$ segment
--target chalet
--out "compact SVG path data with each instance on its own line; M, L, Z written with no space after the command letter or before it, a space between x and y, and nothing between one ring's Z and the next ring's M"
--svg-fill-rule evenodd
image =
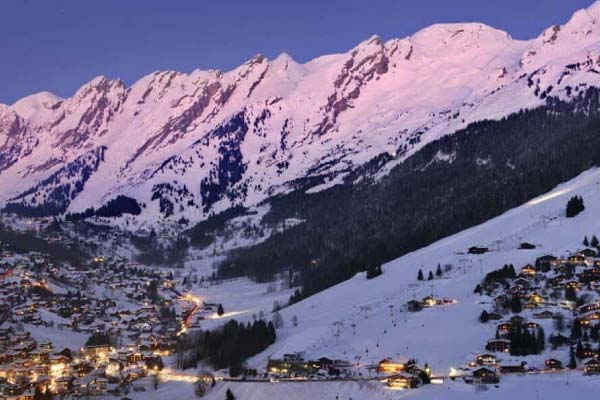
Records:
M413 375L407 374L399 374L391 376L387 379L387 383L388 387L405 389L415 388L421 385L421 380L417 377Z
M585 363L584 372L585 373L583 374L590 375L600 374L600 363L597 359L593 358Z
M583 347L583 354L582 352L583 358L593 358L597 357L597 353L596 352L592 347L590 343L586 343Z
M495 355L488 353L483 353L485 354L481 354L477 355L476 359L476 363L479 365L483 365L492 366L496 365L497 361L497 359Z
M561 300L559 303L559 307L566 310L573 310L575 307L575 302L568 300Z
M523 303L523 308L526 309L535 309L539 308L539 304L531 301L529 301L524 304Z
M546 255L537 258L535 264L539 267L549 267L553 265L556 261L558 259L554 256L550 255Z
M498 332L503 335L510 333L513 327L512 323L508 322L503 322L497 326Z
M579 307L578 312L582 314L592 311L600 310L600 302L592 302L594 303L590 303L583 305Z
M412 375L418 376L423 371L420 367L413 363L412 363L405 366L405 372Z
M514 284L519 286L525 289L525 288L529 288L531 285L531 284L528 280L523 278L524 277L520 277L513 282Z
M384 359L379 362L377 368L378 372L383 373L397 373L402 372L405 368L404 364L395 362L388 358L389 359Z
M519 249L524 250L531 250L536 248L537 247L533 244L526 242L524 242L520 244Z
M415 300L411 300L406 303L406 309L410 312L417 312L422 310L423 308L423 304L420 302Z
M573 289L577 291L581 290L583 286L583 284L579 282L574 280L571 280L564 283L565 288Z
M281 375L305 375L303 376L318 372L319 366L315 364L301 360L272 359L271 359L269 359L267 365L267 371L272 374Z
M54 388L56 393L59 394L65 394L71 391L75 378L72 376L66 375L68 376L64 376L56 378L54 382Z
M485 367L480 368L473 371L473 380L475 383L488 384L495 384L499 382L499 378L494 371Z
M473 246L468 249L468 253L471 254L477 254L475 255L484 254L486 253L490 250L486 247L483 247Z
M542 304L546 301L544 297L536 292L535 292L529 297L529 301L536 304Z
M535 267L533 265L529 264L527 264L521 269L520 276L525 277L533 277L535 276L537 272Z
M103 356L107 355L110 351L110 345L108 344L101 344L99 345L86 345L83 349L83 354L88 357L96 357Z
M579 254L575 254L568 257L568 262L575 264L583 264L586 260L586 256L583 255L578 253Z
M538 323L534 322L529 322L525 324L526 329L532 330L536 330L541 326Z
M542 319L551 319L555 316L554 315L551 311L547 310L540 312L533 315L535 317L533 318Z
M545 361L545 366L547 370L559 370L563 369L562 361L552 358Z
M586 258L592 258L597 256L597 253L593 249L587 248L578 252L577 255Z
M510 318L510 322L515 326L519 326L523 324L524 320L524 318L518 315L514 315Z
M487 342L486 349L487 350L491 352L509 352L510 350L510 341L505 339L492 339Z
M502 374L517 373L524 373L526 370L526 362L522 362L518 364L504 364L500 365L500 371Z
M508 296L504 294L502 294L494 298L494 302L498 304L506 304L508 301Z

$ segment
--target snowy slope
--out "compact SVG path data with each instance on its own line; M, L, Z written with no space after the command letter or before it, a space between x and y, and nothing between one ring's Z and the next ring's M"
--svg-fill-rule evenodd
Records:
M281 400L329 399L334 400L391 400L408 399L431 400L460 400L483 399L487 400L526 399L561 400L567 398L586 399L595 397L600 387L600 377L583 377L580 373L558 375L545 375L522 377L504 377L499 388L490 386L487 392L477 392L475 386L449 381L441 385L431 385L415 390L393 391L387 389L378 382L317 382L302 383L292 382L268 383L243 383L219 382L204 398L208 400L220 400L225 398L226 389L230 389L238 400L262 400L266 399ZM127 396L135 400L157 400L169 397L185 400L191 400L196 398L193 392L193 385L189 383L171 381L162 383L156 391L151 388L142 393L131 393Z
M583 237L600 233L600 170L594 168L550 192L483 224L449 237L384 265L384 275L367 281L363 273L281 311L286 324L278 334L278 341L261 355L255 357L250 363L256 366L265 365L267 357L279 357L288 352L305 351L307 358L329 357L356 361L368 364L389 357L404 359L415 356L421 363L428 362L436 373L447 374L451 367L463 366L484 350L487 340L494 337L495 324L483 325L478 320L478 316L487 306L480 304L483 298L473 293L474 288L488 272L508 263L514 264L517 269L545 254L561 255L580 248ZM419 300L432 293L437 297L457 300L458 304L436 307L416 313L400 312L402 305L414 298ZM454 265L454 271L444 279L417 282L418 269L434 271L438 263ZM575 194L583 196L587 209L575 218L564 219L566 201ZM468 247L477 246L489 246L493 251L483 255L466 255ZM518 246L522 241L537 244L536 250L518 250ZM530 361L533 366L541 367L542 359L533 357ZM291 323L292 316L298 316L299 325L294 328ZM547 335L553 332L550 324L546 329ZM551 356L552 352L546 352L545 357Z
M515 41L506 33L478 23L433 25L409 37L384 42L375 35L344 54L323 56L301 65L285 53L271 61L259 55L232 71L154 72L127 88L121 81L99 77L81 87L73 96L64 100L45 92L29 96L10 106L0 106L0 204L15 203L53 213L66 207L65 212L80 212L92 206L97 208L120 194L135 198L143 207L137 222L176 221L183 216L195 222L233 205L251 206L275 194L292 190L300 179L317 178L312 184L322 188L340 181L347 173L380 154L392 155L387 170L427 143L477 120L501 117L523 108L539 106L547 95L574 96L580 88L600 85L600 2L586 9L576 12L568 23L552 27L531 41ZM84 181L80 191L70 192L66 204L57 205L46 196L22 196L42 182L52 186L45 193L80 180L72 176L48 182L48 178L91 151L105 147L104 161Z

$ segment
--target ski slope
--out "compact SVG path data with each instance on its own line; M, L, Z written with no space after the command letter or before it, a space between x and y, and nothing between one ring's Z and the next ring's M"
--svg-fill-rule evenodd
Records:
M252 359L250 364L257 367L264 366L268 357L279 357L286 353L304 351L308 359L323 357L370 363L389 357L403 359L414 356L421 363L428 362L435 373L447 375L451 367L464 365L484 349L487 340L494 337L495 325L478 323L478 317L483 309L490 309L491 305L479 304L487 298L473 294L473 290L486 273L512 262L517 270L537 257L546 254L560 255L566 251L579 249L584 236L600 233L600 169L592 169L548 193L483 224L454 235L383 265L384 275L368 281L363 273L286 309L281 312L286 324L278 333L278 341L265 352ZM426 309L416 313L400 312L401 307L410 299L420 299L431 294L440 298L454 299L458 303ZM573 219L563 218L566 203L572 195L582 195L587 209ZM426 278L429 270L435 271L438 263L454 265L453 271L444 278L420 282L416 280L418 270L422 269ZM494 251L482 255L466 255L468 248L475 245L488 247ZM522 250L516 249L521 242L529 242L537 245L536 250ZM294 328L290 321L295 314L300 323ZM532 359L530 364L539 365L541 359ZM545 326L547 335L554 331L550 326Z

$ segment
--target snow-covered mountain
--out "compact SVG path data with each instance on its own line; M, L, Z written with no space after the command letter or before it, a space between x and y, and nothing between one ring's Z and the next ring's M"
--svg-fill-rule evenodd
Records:
M462 128L476 120L500 118L520 109L539 106L549 94L565 98L576 95L587 86L600 86L600 2L576 12L566 24L550 27L534 40L516 41L506 33L478 23L434 25L404 39L383 41L375 35L344 54L326 55L300 65L285 53L271 61L259 55L232 71L154 72L128 87L121 81L98 77L81 87L71 98L62 99L45 92L23 98L10 106L0 104L0 203L15 210L36 215L82 212L91 207L98 208L120 195L136 199L141 206L141 214L132 218L142 222L188 219L195 222L234 205L252 206L269 197L301 187L316 190L341 182L348 174L375 157L386 154L385 171L431 141Z

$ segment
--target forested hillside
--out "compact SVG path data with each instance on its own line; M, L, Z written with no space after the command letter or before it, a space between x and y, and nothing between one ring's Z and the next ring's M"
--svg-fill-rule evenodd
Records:
M369 179L337 186L318 193L308 194L298 191L271 201L271 213L265 215L265 222L275 223L285 217L302 218L305 222L273 236L261 244L234 252L220 265L220 276L227 277L247 274L260 281L268 280L277 272L287 269L299 271L303 289L294 296L293 301L305 297L350 277L357 272L390 260L444 237L487 220L548 191L553 187L600 163L600 118L598 89L591 88L579 93L570 104L554 98L547 98L545 106L517 113L498 121L485 121L473 124L465 129L427 145L380 180Z

